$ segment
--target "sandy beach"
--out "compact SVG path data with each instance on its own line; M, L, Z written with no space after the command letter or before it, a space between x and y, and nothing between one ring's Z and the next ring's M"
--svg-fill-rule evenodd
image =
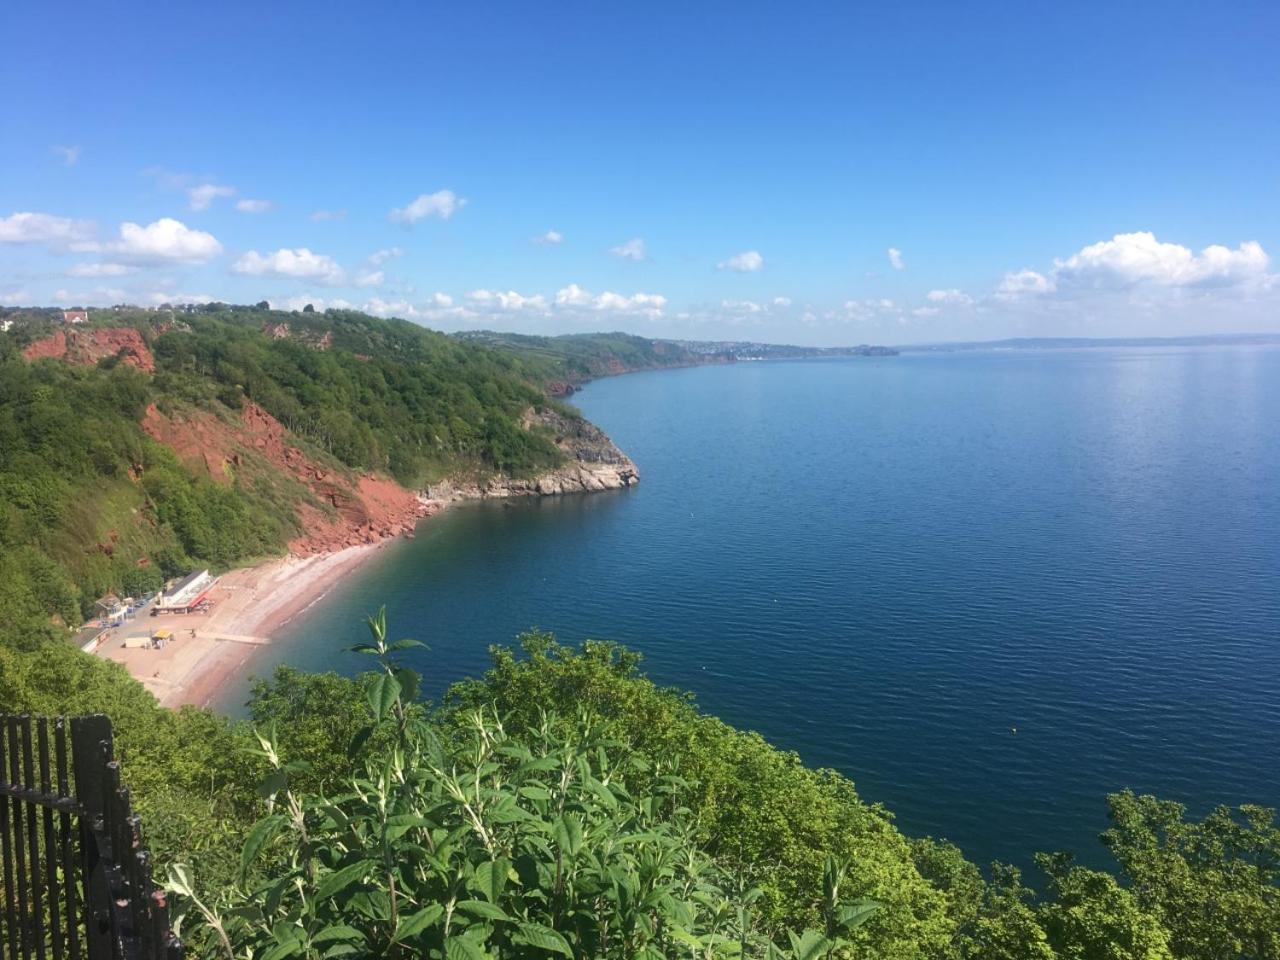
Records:
M389 480L368 474L359 477L358 490L346 504L347 513L325 518L310 510L307 533L290 543L290 555L223 574L208 595L213 607L204 613L151 615L148 607L106 636L92 653L120 663L166 707L209 706L228 679L250 669L250 662L280 628L328 593L330 589L380 549L413 531L418 523L460 501L586 493L630 486L639 478L634 464L594 425L555 423L563 437L567 464L533 479L490 478L482 483L440 483L427 494L409 492ZM284 427L256 408L248 413L265 445L283 445ZM157 630L171 630L171 639L160 649L149 643ZM168 429L157 411L151 428L162 437ZM585 446L595 453L590 459L579 456Z
M120 663L152 692L163 706L175 708L185 705L208 706L227 679L243 671L257 650L269 643L274 632L324 596L336 583L392 540L304 557L289 556L223 574L211 594L213 609L206 614L142 615L118 628L94 653ZM173 639L162 649L127 647L124 640L166 628L172 631Z

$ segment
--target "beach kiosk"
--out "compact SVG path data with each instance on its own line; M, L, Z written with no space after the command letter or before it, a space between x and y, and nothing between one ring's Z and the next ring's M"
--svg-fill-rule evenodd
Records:
M173 630L166 628L154 630L150 637L150 645L155 649L163 649L173 638Z
M157 596L152 615L167 613L188 613L198 607L205 599L217 581L206 569L194 572L169 586Z
M95 601L95 607L103 621L114 624L122 623L128 612L128 605L114 594L109 594Z

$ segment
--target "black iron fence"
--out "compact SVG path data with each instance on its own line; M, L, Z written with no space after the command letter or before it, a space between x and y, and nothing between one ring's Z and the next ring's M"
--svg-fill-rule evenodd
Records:
M0 856L4 861L0 884L0 957L18 960L180 960L183 948L170 929L164 894L152 884L149 856L141 844L139 818L130 811L128 791L121 785L118 763L114 760L111 724L105 715L50 719L0 715Z

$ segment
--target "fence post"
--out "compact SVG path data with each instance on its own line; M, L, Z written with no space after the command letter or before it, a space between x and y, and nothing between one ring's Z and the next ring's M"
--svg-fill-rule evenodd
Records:
M166 898L152 883L150 857L143 848L139 818L132 813L128 791L121 783L120 768L114 757L111 721L103 715L53 720L52 732L47 719L0 715L0 894L0 958L20 960L181 960L184 950L169 926Z
M113 738L109 719L104 714L72 718L72 759L76 798L81 806L80 829L81 868L84 886L87 955L90 960L111 960L120 953L113 949L111 887L106 870L113 857L106 820L109 804L107 774L107 763L112 755Z

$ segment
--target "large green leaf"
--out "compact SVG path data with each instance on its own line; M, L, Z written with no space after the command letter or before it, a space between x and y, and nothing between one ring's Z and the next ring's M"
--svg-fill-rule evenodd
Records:
M384 673L378 675L369 686L367 698L376 720L381 721L385 719L401 692L401 684L394 676Z
M420 674L411 668L401 667L394 670L394 675L401 688L401 696L404 701L411 702L417 698L420 680Z
M881 908L881 904L877 901L869 899L861 899L841 906L838 915L839 925L845 930L852 930L865 922Z
M571 946L561 933L551 928L537 923L521 923L517 931L512 937L513 941L526 944L539 949L555 952L571 958L573 953Z
M609 788L593 777L589 777L584 780L585 786L599 799L604 806L611 810L615 810L618 805L617 799Z
M258 789L259 795L264 799L269 799L288 786L288 773L283 769L274 769L268 773L260 783Z
M488 960L488 954L473 941L464 937L455 936L448 939L445 944L445 954L446 960Z
M284 942L277 943L261 955L261 960L282 960L287 957L291 956L302 951L303 947L302 943L296 940L288 940Z
M569 857L575 857L581 848L582 844L582 821L577 815L567 814L557 820L554 827L554 834L555 842L562 852Z
M477 865L470 887L492 903L498 903L505 888L511 867L510 862L504 859L494 861L487 861Z
M788 931L792 946L792 960L818 960L826 951L831 944L827 938L818 931L810 929L798 937L792 932Z
M373 861L365 859L357 861L327 875L320 883L316 891L315 899L320 901L331 898L367 874L373 868Z
M277 814L268 816L258 821L251 830L242 848L240 866L240 873L242 880L247 873L249 866L257 856L262 847L270 841L287 821L285 816Z
M398 839L411 829L418 828L428 828L434 825L431 820L411 814L402 814L389 817L386 823L386 835L388 840L394 840Z
M338 940L355 940L364 941L366 938L363 932L347 924L338 924L324 928L311 939L311 944L318 944Z
M495 904L486 901L476 900L465 900L458 903L457 908L470 914L481 918L502 921L507 921L511 919L503 909Z
M386 646L389 653L412 648L422 648L427 649L427 645L420 641L408 638L404 638L396 641Z
M428 906L401 920L395 932L394 941L404 941L417 935L430 926L444 914L444 907L437 903Z

